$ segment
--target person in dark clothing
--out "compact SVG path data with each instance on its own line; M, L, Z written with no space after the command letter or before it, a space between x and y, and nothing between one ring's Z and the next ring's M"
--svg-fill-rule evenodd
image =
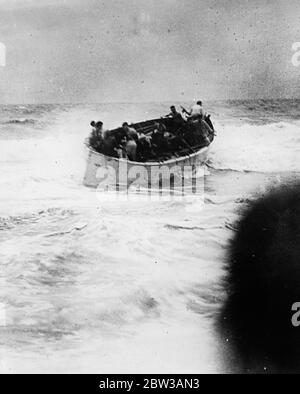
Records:
M113 133L114 132L107 132L106 131L105 136L103 139L103 148L102 152L104 155L114 157L118 157L118 153L117 148L118 147L117 140Z
M116 140L117 147L116 150L119 158L129 159L128 158L128 157L126 149L127 139L126 135L121 134L121 136L119 133L115 136Z
M138 161L147 161L153 154L151 147L151 137L148 136L143 133L144 132L138 131L138 135L137 148L136 156Z
M193 146L193 145L197 145L197 134L195 130L196 128L197 127L189 122L188 122L184 130L183 138L184 138L187 143Z
M171 123L172 131L172 132L176 133L185 123L185 121L180 113L178 112L177 111L175 106L171 106L170 108L171 112L167 115L167 117L172 119L172 125Z
M166 130L165 126L161 123L156 122L158 123L155 124L155 129L151 137L151 144L154 151L157 156L161 155L163 153L168 151L169 147L168 140L166 136Z

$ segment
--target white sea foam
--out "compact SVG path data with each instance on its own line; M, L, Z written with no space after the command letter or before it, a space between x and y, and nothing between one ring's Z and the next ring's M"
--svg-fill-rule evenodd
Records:
M246 123L237 126L221 124L217 125L218 134L211 149L211 162L213 167L217 169L224 169L242 171L275 172L300 171L300 136L299 132L300 128L300 121L283 122L260 125L251 125Z

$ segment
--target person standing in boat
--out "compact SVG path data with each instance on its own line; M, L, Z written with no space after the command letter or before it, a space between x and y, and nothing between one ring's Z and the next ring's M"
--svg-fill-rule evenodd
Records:
M107 131L103 126L103 122L102 121L98 121L95 125L95 128L98 134L102 136L102 139L104 139Z
M103 122L100 121L96 123L97 122L93 121L90 123L93 129L89 138L89 145L96 151L100 153L102 153L103 145Z
M92 128L92 133L96 128L96 122L95 121L91 121L90 124L90 125Z
M180 107L182 108L182 112L188 115L188 119L191 120L196 120L203 119L205 115L202 104L202 101L199 100L198 102L191 107L190 111L187 111L184 107Z

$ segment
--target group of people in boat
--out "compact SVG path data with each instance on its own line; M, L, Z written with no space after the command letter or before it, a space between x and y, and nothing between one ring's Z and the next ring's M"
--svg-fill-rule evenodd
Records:
M185 116L176 110L175 106L170 107L171 112L167 115L154 123L153 127L146 131L142 128L135 129L132 125L129 126L125 121L120 128L113 130L105 130L101 121L97 122L91 121L92 131L89 140L89 144L94 150L107 156L126 159L133 161L159 160L171 157L183 148L192 153L196 147L209 145L214 135L214 129L209 116L204 111L200 100L188 111L182 107L182 112Z

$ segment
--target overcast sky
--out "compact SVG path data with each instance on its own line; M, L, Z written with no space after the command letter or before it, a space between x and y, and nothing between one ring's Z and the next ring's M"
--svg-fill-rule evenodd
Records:
M200 97L204 100L269 97L299 97L299 85L300 69L292 65L292 44L300 39L300 0L102 0L0 0L0 41L7 46L7 67L0 67L0 103L80 102L143 101L188 100Z

